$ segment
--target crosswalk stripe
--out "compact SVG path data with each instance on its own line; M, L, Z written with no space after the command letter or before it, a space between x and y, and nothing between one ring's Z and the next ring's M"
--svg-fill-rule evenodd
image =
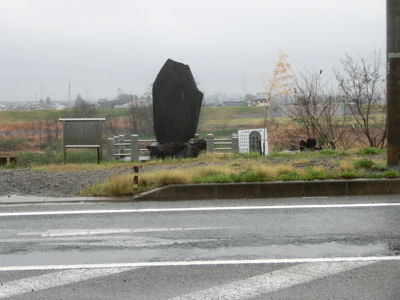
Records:
M53 272L41 275L22 279L8 282L2 283L0 290L0 298L10 297L41 290L74 283L87 280L119 273L133 269L131 268L104 268L100 269L76 269L64 270L57 272Z
M256 276L203 290L172 298L169 300L185 300L194 299L198 300L219 299L228 299L233 300L238 299L247 299L266 294L297 285L306 283L323 277L332 275L374 263L370 261L359 261L355 262L342 262L320 263L309 263L296 265L288 268L281 269Z

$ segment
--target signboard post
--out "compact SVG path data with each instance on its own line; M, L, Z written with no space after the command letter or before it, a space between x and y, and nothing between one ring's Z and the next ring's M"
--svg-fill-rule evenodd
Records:
M66 148L95 148L97 151L97 161L99 164L101 160L102 150L102 145L101 141L102 135L102 123L100 123L106 119L104 118L63 118L58 120L63 123L63 162L66 163Z

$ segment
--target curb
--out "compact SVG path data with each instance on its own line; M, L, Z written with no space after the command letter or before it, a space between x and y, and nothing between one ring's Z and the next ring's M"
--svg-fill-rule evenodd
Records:
M269 198L302 197L331 196L354 196L377 195L387 195L400 194L400 179L356 179L352 180L329 180L307 181L277 182L255 183L234 183L212 184L188 184L172 185L151 190L143 193L134 197L133 200L137 201L150 200L158 201L163 200L194 200L217 199L234 199Z
M121 202L144 201L202 200L229 199L253 199L309 197L328 196L357 196L380 195L400 195L400 179L356 179L352 180L328 180L306 181L291 181L252 183L231 183L189 184L171 185L154 189L140 194L133 197L49 197L18 195L0 196L0 204L22 204L45 203L66 203L89 202Z

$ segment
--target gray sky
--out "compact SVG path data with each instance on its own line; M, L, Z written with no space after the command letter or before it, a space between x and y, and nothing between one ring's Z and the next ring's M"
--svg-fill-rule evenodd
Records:
M270 72L277 60L280 49L289 55L289 61L295 70L327 70L337 65L344 54L365 55L375 50L385 50L385 0L182 0L0 0L0 101L34 100L49 95L52 99L63 100L67 99L68 83L70 79L73 98L79 93L93 100L104 97L112 98L116 96L118 87L124 92L141 94L146 91L167 58L189 64L201 90L208 94L217 92L238 93L249 92L254 93L261 88L260 77L263 72Z

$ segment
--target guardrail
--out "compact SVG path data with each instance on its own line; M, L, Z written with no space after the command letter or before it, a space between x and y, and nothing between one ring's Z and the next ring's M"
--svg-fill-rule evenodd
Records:
M143 156L140 154L149 154L148 145L157 140L153 139L140 139L138 134L130 135L130 139L125 139L124 135L115 136L107 139L107 161L122 159L120 158L130 157L130 161L138 161L147 156ZM221 138L215 139L213 134L208 134L206 140L206 151L219 154L230 153L238 153L239 149L238 136L233 134L231 138ZM197 133L191 141L195 141L199 139L199 135Z

